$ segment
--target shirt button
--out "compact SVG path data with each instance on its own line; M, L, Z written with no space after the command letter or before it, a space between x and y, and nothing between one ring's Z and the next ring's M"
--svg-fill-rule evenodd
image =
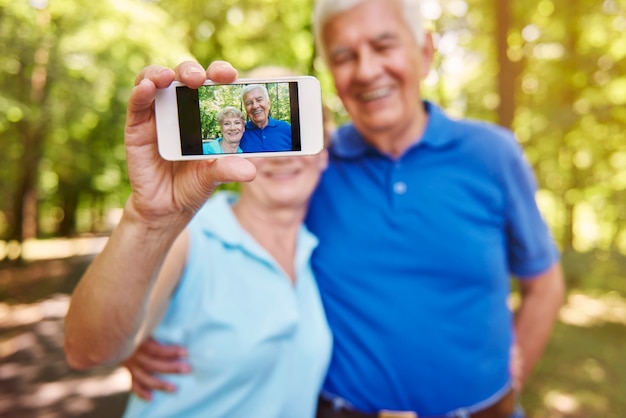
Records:
M398 181L393 185L393 189L396 194L401 195L405 194L407 190L407 184L401 181Z

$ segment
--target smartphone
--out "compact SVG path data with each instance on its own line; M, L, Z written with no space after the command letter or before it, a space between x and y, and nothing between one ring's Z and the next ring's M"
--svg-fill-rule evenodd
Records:
M173 82L169 87L156 90L155 108L158 148L162 158L173 161L221 158L228 155L238 155L244 157L262 157L310 155L318 153L323 149L323 131L321 89L319 81L313 76L298 76L261 79L241 79L229 84L219 84L208 81L197 89L190 88L179 82Z

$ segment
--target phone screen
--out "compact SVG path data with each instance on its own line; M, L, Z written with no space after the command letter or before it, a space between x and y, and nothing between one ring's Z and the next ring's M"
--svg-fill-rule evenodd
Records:
M176 87L176 93L179 123L181 154L187 156L217 154L267 152L298 151L302 149L301 142L298 91L298 83L294 81L248 84L206 85L193 89L181 85Z

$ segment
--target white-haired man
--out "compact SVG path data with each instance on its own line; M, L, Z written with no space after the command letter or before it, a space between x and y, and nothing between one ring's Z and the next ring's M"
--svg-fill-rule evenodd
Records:
M311 260L334 339L333 355L319 403L318 418L421 417L507 418L524 416L515 406L515 394L523 385L546 345L563 299L564 287L558 252L533 197L536 187L533 174L511 132L490 124L450 119L438 106L421 98L421 83L430 71L434 50L431 35L424 30L420 14L421 0L317 0L314 27L317 46L333 77L336 89L352 121L337 130L329 150L329 165L312 199L306 224L320 240ZM522 298L515 315L509 310L510 276L517 277ZM175 370L170 362L160 371ZM165 348L151 345L146 349L158 351Z
M535 181L511 132L492 125L448 118L439 107L421 98L420 84L430 71L434 50L431 35L424 30L420 15L420 0L317 0L314 30L318 48L334 79L336 90L352 120L337 131L330 149L331 162L310 204L307 226L321 239L312 261L334 338L333 355L317 415L321 418L381 416L395 410L398 417L514 417L514 377L510 371L510 353L517 342L523 366L517 378L523 382L540 355L550 335L563 295L563 283L556 249L534 200ZM507 305L511 275L519 277L522 299L515 321Z
M244 152L285 151L292 150L292 132L290 124L284 121L275 119L270 116L271 104L267 88L261 84L251 84L244 87L242 91L242 101L246 112L250 120L246 123L246 130L241 141L240 146Z

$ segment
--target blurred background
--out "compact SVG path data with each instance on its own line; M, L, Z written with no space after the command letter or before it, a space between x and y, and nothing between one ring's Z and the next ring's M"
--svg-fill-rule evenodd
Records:
M321 79L325 101L338 124L347 120L327 72L315 55L310 23L313 0L98 0L0 0L0 417L118 417L123 408L129 379L124 369L113 367L78 373L67 368L62 353L62 321L72 289L94 254L101 249L129 193L123 145L125 106L137 72L150 63L171 66L190 58L206 65L215 59L227 59L243 72L259 66L283 66ZM531 417L623 417L626 412L626 195L626 0L424 0L424 13L435 35L439 54L425 85L425 95L454 115L487 120L513 129L525 150L539 181L538 202L562 251L569 295L549 346L524 393L523 401Z

